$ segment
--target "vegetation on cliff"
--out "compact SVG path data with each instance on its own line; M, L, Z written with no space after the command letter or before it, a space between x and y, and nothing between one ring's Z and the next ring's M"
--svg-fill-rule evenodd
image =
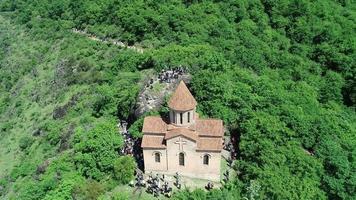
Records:
M238 158L234 164L238 176L223 188L206 192L202 190L184 190L174 195L174 199L290 199L354 199L356 192L356 116L355 112L356 98L356 5L350 1L317 0L313 1L295 0L175 1L59 0L3 0L0 4L0 134L0 198L11 199L126 199L129 195L111 193L116 185L126 183L132 176L134 164L126 157L120 156L117 150L122 146L122 138L116 134L116 120L130 118L145 70L184 66L188 67L193 78L190 84L191 89L197 99L199 112L209 116L223 119L230 134L238 139ZM111 38L144 48L143 53L88 39L72 32L73 28L82 29L101 38ZM142 118L131 127L136 137L140 137L139 131Z

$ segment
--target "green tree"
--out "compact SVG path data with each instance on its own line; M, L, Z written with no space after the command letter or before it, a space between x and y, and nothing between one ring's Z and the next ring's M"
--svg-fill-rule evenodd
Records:
M328 193L329 199L353 199L354 197L356 185L355 179L356 177L353 172L356 168L355 155L355 138L345 141L345 140L334 135L330 135L323 138L320 146L317 152L319 156L323 159L323 163L325 171L325 175L324 175L322 180L323 186Z
M134 174L136 170L136 163L133 157L129 156L123 156L115 160L114 165L114 176L116 180L120 183L125 184L129 183L134 177Z
M132 124L128 130L129 133L135 138L142 138L143 135L142 130L144 118L142 116L141 118L137 120Z
M113 166L114 161L119 157L118 153L123 144L123 139L117 132L114 120L108 120L106 121L98 122L95 127L88 131L81 129L77 130L75 134L74 143L75 157L75 161L79 171L87 177L93 178L98 180L103 177L105 173L109 173L113 170L114 164Z
M74 193L75 199L86 200L86 199L91 200L96 200L105 192L105 188L103 184L94 180L88 180L82 185L74 189Z
M34 142L35 141L33 137L29 136L25 136L21 138L19 142L19 145L20 149L24 151L25 150L30 147L31 147L31 146Z
M321 87L320 96L320 101L324 103L330 101L342 102L343 97L342 96L342 89L344 86L344 80L341 76L341 75L332 71L328 71L325 76L323 86Z

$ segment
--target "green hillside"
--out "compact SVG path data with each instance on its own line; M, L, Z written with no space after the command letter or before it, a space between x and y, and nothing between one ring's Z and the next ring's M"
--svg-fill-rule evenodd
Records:
M234 166L237 176L222 188L209 191L199 190L183 190L173 195L172 199L298 199L310 199L351 200L356 198L356 7L354 1L314 0L275 0L174 1L62 0L2 0L0 7L0 199L28 200L47 199L137 199L127 188L127 184L132 178L136 162L130 157L122 156L118 153L123 144L123 138L117 134L117 120L128 120L136 137L142 125L142 118L135 119L133 112L137 97L144 83L148 71L159 72L162 68L187 67L192 76L190 88L199 103L197 110L207 116L223 119L229 134L238 139L236 146L238 153ZM73 29L84 30L98 38L122 41L127 45L144 49L143 53L108 43L104 43L73 32ZM152 198L145 194L141 198Z

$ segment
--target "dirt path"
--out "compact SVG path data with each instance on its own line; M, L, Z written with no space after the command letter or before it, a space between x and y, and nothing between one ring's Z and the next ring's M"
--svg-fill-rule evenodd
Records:
M73 33L81 35L86 37L91 40L96 41L98 41L104 43L110 43L117 46L124 48L131 49L139 53L143 53L144 49L142 47L136 46L130 46L126 44L121 41L112 39L106 39L100 38L83 30L73 29L72 30Z

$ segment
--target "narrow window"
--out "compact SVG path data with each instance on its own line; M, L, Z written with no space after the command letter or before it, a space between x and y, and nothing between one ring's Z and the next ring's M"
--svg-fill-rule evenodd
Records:
M188 123L190 123L190 112L188 112Z
M204 155L203 160L203 164L205 165L209 165L209 156L208 155Z
M185 153L179 153L179 164L180 166L184 166L185 165L184 154Z
M183 124L183 113L180 113L180 124Z
M160 153L156 152L158 153L155 153L155 162L159 163L160 161Z
M172 115L173 115L173 123L176 123L176 115L174 111Z

